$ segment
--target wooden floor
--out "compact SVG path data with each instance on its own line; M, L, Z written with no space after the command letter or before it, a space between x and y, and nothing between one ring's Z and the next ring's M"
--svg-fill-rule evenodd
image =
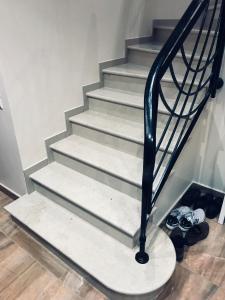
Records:
M98 291L63 262L27 233L17 226L3 208L8 203L12 201L9 197L0 192L0 300L70 300L75 299L106 300L106 297ZM177 264L176 271L158 300L225 300L225 226L218 225L215 221L210 221L210 235L206 240L188 249L185 255L185 259L181 264Z

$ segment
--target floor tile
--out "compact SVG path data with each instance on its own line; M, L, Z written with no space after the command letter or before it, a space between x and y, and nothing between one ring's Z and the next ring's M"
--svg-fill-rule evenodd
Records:
M2 261L0 263L0 299L6 299L1 296L1 292L5 289L19 276L29 268L33 263L34 265L34 259L26 252L22 249L18 247L8 256Z
M219 286L221 286L225 288L225 259L220 257L215 257L210 255L206 253L198 253L190 251L190 252L186 257L182 263L182 266L186 267L188 269L192 272L197 273L206 278L213 283ZM224 298L225 300L225 296L224 294Z
M69 267L65 265L62 261L49 251L42 245L37 241L22 230L18 230L20 231L15 232L15 234L11 236L12 240L15 241L18 245L24 249L29 253L39 262L47 269L51 272L57 277L60 278L64 278L66 275L68 271Z
M199 275L193 273L181 266L178 263L174 274L168 283L163 292L157 300L204 300L208 299L214 295L217 290L217 286L205 279Z

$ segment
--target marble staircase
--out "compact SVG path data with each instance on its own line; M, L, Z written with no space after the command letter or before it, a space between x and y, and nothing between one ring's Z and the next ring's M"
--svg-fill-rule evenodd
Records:
M48 150L49 156L49 164L30 175L33 191L9 205L5 209L16 219L70 260L79 271L91 281L111 299L156 299L173 273L176 265L175 253L172 243L168 237L158 226L177 200L173 199L171 203L161 209L161 213L157 215L157 204L152 216L156 225L150 226L147 247L150 257L149 263L145 265L138 264L134 258L137 251L140 224L143 142L143 114L144 110L143 95L146 80L150 67L163 44L173 28L155 24L153 37L147 42L129 45L127 47L125 63L109 67L103 68L101 76L102 80L100 88L87 92L84 112L70 117L68 136L50 145ZM163 126L168 118L167 111L161 102L159 103L157 136L158 140L161 135ZM174 101L175 90L170 75L166 74L163 79L163 84L170 102ZM156 190L164 170L162 166L154 182L154 190ZM182 65L179 54L176 59L176 73L182 72ZM175 144L172 144L166 154L168 160ZM163 143L160 149L162 155L166 151ZM167 189L173 189L172 185L168 182ZM196 35L196 28L191 35ZM169 130L167 139L171 136ZM190 37L190 48L192 42Z

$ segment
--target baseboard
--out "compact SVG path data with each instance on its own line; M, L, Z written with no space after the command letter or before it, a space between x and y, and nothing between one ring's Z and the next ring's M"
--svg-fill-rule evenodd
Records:
M21 197L21 196L14 191L7 187L1 183L0 184L0 191L5 194L10 198L14 200L15 200Z
M43 160L42 160L23 171L24 173L25 180L28 194L32 193L34 190L32 182L30 178L30 175L44 167L48 165L48 160L47 158Z
M143 37L131 38L127 39L125 42L126 48L129 46L140 43L146 43L152 41L152 36L141 36Z

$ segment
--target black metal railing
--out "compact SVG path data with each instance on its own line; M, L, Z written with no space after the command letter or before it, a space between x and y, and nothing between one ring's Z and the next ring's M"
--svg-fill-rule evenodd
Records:
M219 77L221 68L225 44L225 0L220 1L200 0L193 0L180 20L174 30L157 57L150 71L146 84L144 102L144 115L145 133L143 167L142 194L141 228L140 233L140 251L135 255L138 262L143 264L148 262L150 256L145 252L146 234L147 227L151 213L157 199L193 129L205 105L210 97L214 98L216 94L216 90L222 87L224 81ZM157 139L157 127L158 105L161 100L168 112L168 118L163 129ZM164 77L170 78L170 88L174 90L175 100L171 103L166 95L168 87L162 84ZM155 187L157 175L161 179Z

